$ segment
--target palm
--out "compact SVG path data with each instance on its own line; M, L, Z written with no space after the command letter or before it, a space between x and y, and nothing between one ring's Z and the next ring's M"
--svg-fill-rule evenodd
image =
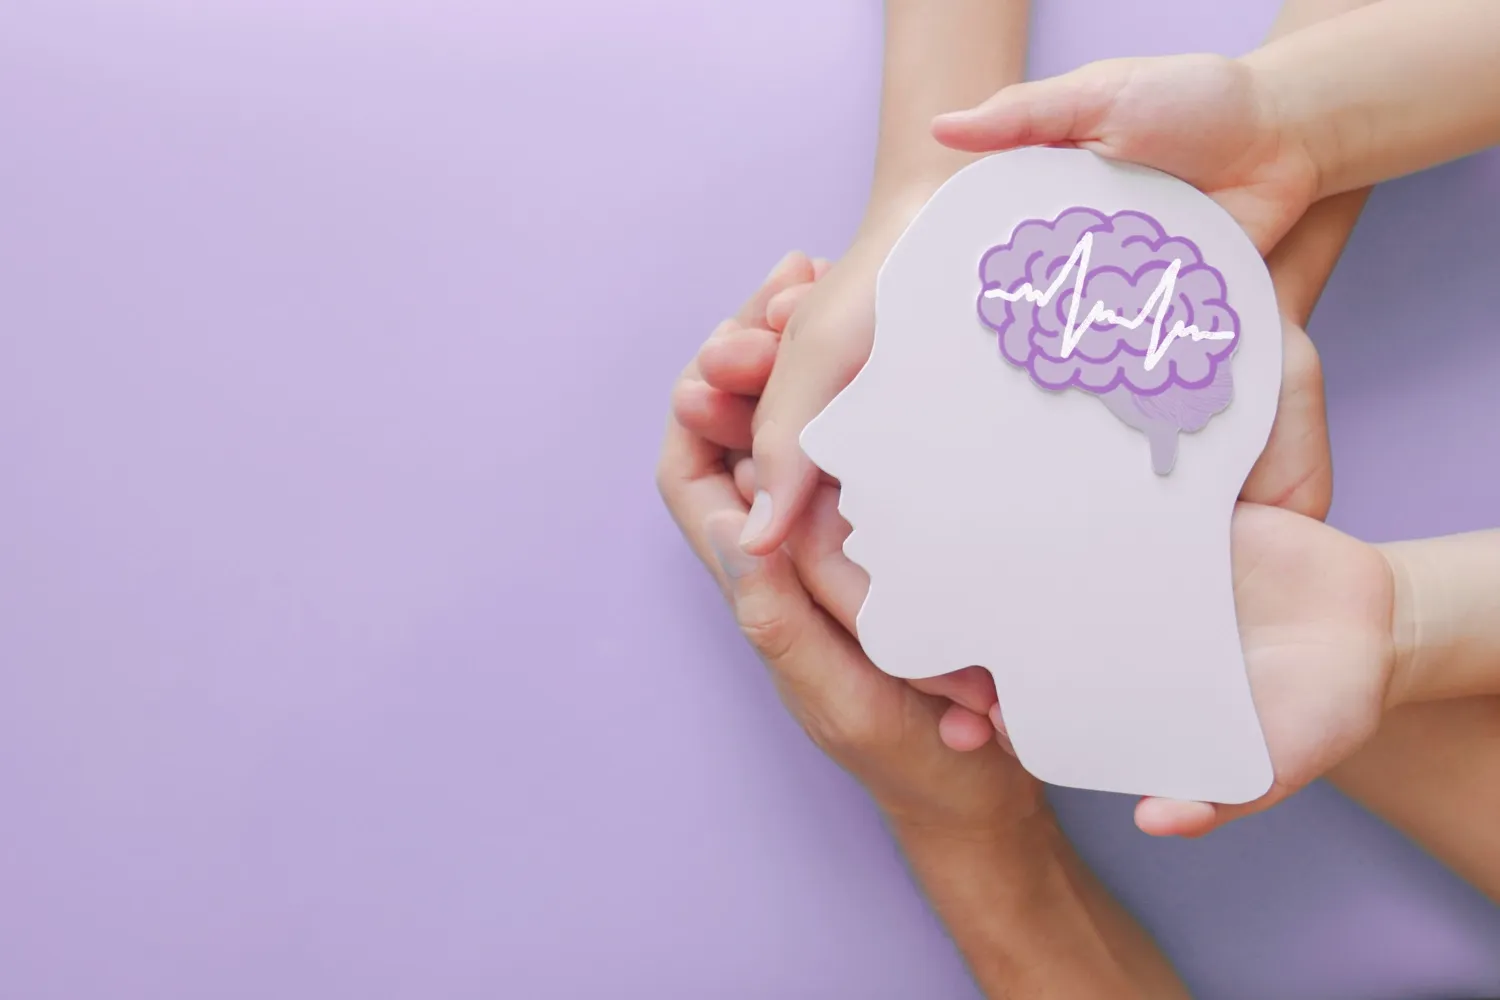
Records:
M1242 503L1235 512L1232 529L1235 597L1243 646L1255 700L1275 768L1276 787L1261 808L1306 785L1349 755L1373 733L1381 714L1394 657L1390 626L1393 585L1386 562L1377 550L1317 521L1271 507Z
M1112 158L1153 167L1181 178L1213 197L1239 222L1264 254L1286 233L1311 203L1317 180L1310 161L1285 144L1251 73L1239 62L1224 57L1195 55L1160 59L1110 60L1078 70L1078 94L1113 94L1091 130L1076 143Z

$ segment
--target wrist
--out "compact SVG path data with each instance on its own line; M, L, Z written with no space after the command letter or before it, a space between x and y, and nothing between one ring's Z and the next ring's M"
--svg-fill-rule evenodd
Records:
M926 175L907 175L897 179L878 179L873 187L856 236L858 242L878 243L888 249L905 230L916 215L950 176L951 172L935 171Z
M1427 699L1422 650L1427 638L1422 628L1421 613L1420 574L1413 558L1415 553L1410 543L1394 543L1375 546L1386 561L1392 583L1391 635L1392 665L1386 700L1386 710Z
M1292 170L1307 177L1308 205L1348 189L1336 185L1339 146L1336 131L1326 122L1320 123L1309 102L1308 91L1317 92L1314 84L1286 64L1297 53L1284 51L1288 47L1282 42L1271 42L1239 58L1239 62L1248 69L1255 98L1267 133L1273 137L1276 157Z
M1407 703L1500 694L1500 531L1483 531L1387 544L1379 547L1392 569L1395 593L1391 628L1397 666L1392 691L1394 700Z
M1107 969L1114 966L1072 878L1066 860L1067 843L1049 814L1046 820L1009 825L988 832L895 823L891 827L915 879L981 982L1003 982L1013 991L1068 960Z
M1089 996L1173 998L1185 995L1169 966L1143 931L1118 907L1082 864L1048 809L984 830L892 822L892 829L923 892L953 938L979 984L992 996Z

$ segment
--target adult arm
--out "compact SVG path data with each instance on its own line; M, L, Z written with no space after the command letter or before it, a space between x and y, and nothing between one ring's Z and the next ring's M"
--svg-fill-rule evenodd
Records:
M1156 1000L1187 998L1188 993L1150 936L1108 893L1070 846L1048 812L1019 827L993 829L986 834L957 834L927 827L893 824L895 836L931 906L942 920L986 996L996 998L1104 996Z

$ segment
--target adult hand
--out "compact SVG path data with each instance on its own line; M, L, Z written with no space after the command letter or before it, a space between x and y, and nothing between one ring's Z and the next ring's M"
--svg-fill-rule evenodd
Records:
M1149 833L1197 836L1240 816L1270 807L1340 762L1370 737L1384 710L1394 648L1391 642L1391 573L1380 552L1295 511L1241 503L1232 522L1236 600L1248 669L1276 772L1274 790L1253 804L1231 807L1147 799L1138 808L1138 823ZM810 597L850 634L869 579L841 550L849 529L837 510L837 485L825 480L815 484L807 512L786 545ZM768 376L778 339L775 321L762 328L711 337L695 363L707 382L700 391L722 392L738 399L732 416L715 424L701 420L691 407L679 407L679 419L731 445L746 440L745 411ZM988 673L973 668L919 683L920 691L947 698L936 732L951 749L966 750L988 745L992 725L1005 746L1004 724ZM1307 356L1290 355L1281 404L1284 428L1321 424L1322 398L1315 353L1300 328L1288 322L1289 344L1305 343ZM1327 471L1326 437L1285 435L1279 445L1287 456L1304 459L1307 467ZM1294 506L1327 504L1307 489L1314 479L1283 480L1279 493ZM799 284L768 300L767 315L776 320L811 290ZM742 497L749 497L756 471L748 458L738 465ZM1311 308L1305 291L1289 284L1289 299ZM1275 468L1256 467L1264 482L1274 482Z
M801 255L791 255L731 321L722 324L679 379L657 472L659 488L682 532L729 596L742 630L766 662L782 698L816 744L861 782L893 823L905 828L935 828L959 834L1048 822L1039 784L989 738L988 724L953 741L971 752L956 752L943 742L955 734L939 721L951 709L948 698L934 696L879 671L830 612L851 622L868 583L860 571L841 556L835 492L827 489L808 524L793 540L793 551L837 551L838 560L809 560L800 579L786 551L755 558L737 544L748 513L733 469L745 484L750 470L732 451L748 443L750 400L742 390L757 388L754 359L774 352L777 333L762 322L771 301L783 293L773 315L784 315L788 301L805 294L818 268ZM978 707L993 699L993 688L964 691L986 675L970 671L957 681L947 680L951 690ZM705 367L717 385L703 379Z

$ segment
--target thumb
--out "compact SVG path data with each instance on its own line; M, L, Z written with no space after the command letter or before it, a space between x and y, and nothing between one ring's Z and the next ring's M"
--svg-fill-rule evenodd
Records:
M751 554L765 555L785 543L794 524L807 506L821 478L821 472L803 450L799 439L806 426L850 383L869 357L873 336L873 316L841 317L836 326L813 328L810 323L784 337L765 392L756 409L752 449L759 489L754 499L741 542Z
M1056 77L1008 86L975 108L941 115L935 119L931 128L936 139L948 147L970 152L991 152L1028 146L1064 144L1086 145L1098 135L1127 79L1129 71L1122 61L1103 61Z
M1134 816L1137 827L1147 835L1192 838L1201 837L1239 819L1266 811L1289 797L1295 790L1277 779L1270 791L1252 802L1230 805L1147 797L1137 803Z

